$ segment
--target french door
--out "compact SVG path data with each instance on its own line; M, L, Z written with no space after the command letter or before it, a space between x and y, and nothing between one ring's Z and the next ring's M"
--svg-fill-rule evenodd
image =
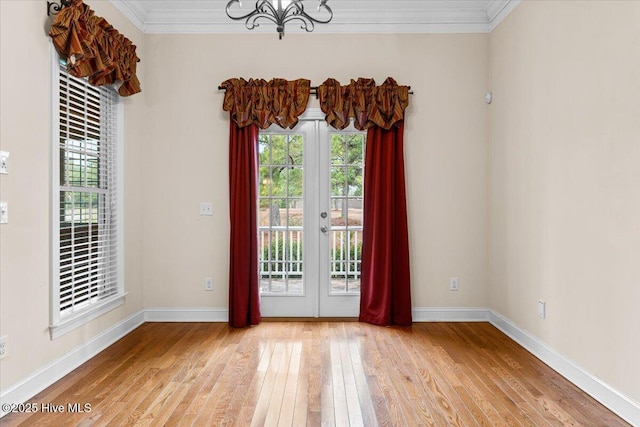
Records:
M259 139L258 235L261 312L263 317L357 317L359 310L361 252L362 254L364 158L366 134L355 130L336 131L328 128L324 120L308 118L301 120L294 130L284 130L276 126L261 132Z

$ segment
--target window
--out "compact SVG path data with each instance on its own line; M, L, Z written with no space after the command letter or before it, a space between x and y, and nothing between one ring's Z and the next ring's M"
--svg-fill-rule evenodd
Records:
M54 82L54 96L53 189L52 305L51 334L54 338L123 303L121 224L121 204L119 174L119 146L118 123L120 117L117 92L111 87L94 87L85 80L68 75L63 61L57 61Z

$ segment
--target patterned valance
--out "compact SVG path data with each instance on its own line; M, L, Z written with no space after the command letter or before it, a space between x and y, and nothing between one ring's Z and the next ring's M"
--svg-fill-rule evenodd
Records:
M81 0L68 0L68 6L61 9L55 18L49 33L56 49L61 57L67 60L67 66L70 74L77 77L87 77L90 83L97 86L122 82L118 91L121 96L129 96L141 91L140 83L136 75L136 67L139 60L136 54L136 46L128 39L121 34L103 18L96 16L93 11Z
M409 102L409 86L399 86L393 78L389 77L382 85L377 86L373 79L360 78L356 81L352 80L349 85L343 86L336 80L331 78L318 87L320 107L325 114L327 123L337 129L343 129L349 126L350 119L354 119L354 127L359 130L364 130L374 126L386 129L396 126L404 120L404 112Z
M223 109L230 112L232 120L241 128L255 123L260 129L266 129L272 124L276 124L283 128L294 128L298 121L298 117L305 111L308 102L310 91L310 81L305 79L290 81L282 79L275 79L268 81L260 79L251 79L247 81L241 78L233 78L222 83L220 87L226 91L223 103Z

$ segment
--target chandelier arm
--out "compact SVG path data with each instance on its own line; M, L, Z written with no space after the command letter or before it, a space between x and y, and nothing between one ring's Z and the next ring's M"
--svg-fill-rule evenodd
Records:
M330 22L333 17L333 13L330 7L326 4L328 0L319 0L318 11L322 13L326 12L330 15L325 19L313 17L306 12L303 5L302 0L293 0L283 9L280 7L276 8L270 0L256 0L255 9L248 13L237 16L233 16L231 10L234 5L242 6L241 0L230 0L225 9L227 16L233 20L245 20L245 27L250 30L260 26L259 20L264 19L272 22L276 24L280 39L283 39L285 23L295 20L301 21L301 28L311 33L315 27L315 23L325 24Z
M230 0L227 4L225 10L228 17L234 20L247 20L256 15L267 15L268 12L265 9L275 12L275 9L271 5L271 3L267 0L257 0L256 2L255 9L248 13L244 15L238 16L233 16L231 13L231 9L234 4L238 4L241 8L242 6L241 0Z
M290 17L286 17L282 24L287 23L297 20L301 22L300 28L303 29L308 32L312 32L314 30L315 26L314 21L310 20L307 18L306 20L304 16L288 16Z
M329 15L327 19L316 18L310 15L306 12L304 8L304 4L300 1L294 1L288 5L285 11L285 15L284 22L296 19L303 19L301 18L307 19L312 22L317 23L325 24L330 22L333 18L333 13L330 7L326 5L327 0L321 0L318 9L319 12L324 9Z
M260 26L260 22L256 22L261 19L265 19L270 21L275 24L278 25L278 21L271 16L270 15L262 14L256 14L253 16L251 16L246 20L245 25L247 29L251 30L255 28Z

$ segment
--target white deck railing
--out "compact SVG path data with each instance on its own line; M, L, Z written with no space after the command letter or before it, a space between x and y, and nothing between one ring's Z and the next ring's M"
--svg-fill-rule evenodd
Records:
M259 246L259 272L261 278L301 278L303 274L303 232L302 227L259 227L258 242ZM351 280L360 278L362 227L340 227L333 226L330 231L330 261L332 278L347 278Z

